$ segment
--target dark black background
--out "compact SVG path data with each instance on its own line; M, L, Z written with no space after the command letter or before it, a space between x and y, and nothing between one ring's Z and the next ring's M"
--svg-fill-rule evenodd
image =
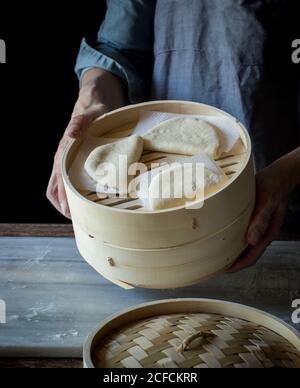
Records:
M54 0L50 2L12 2L5 7L1 1L0 14L0 39L6 40L7 50L7 64L0 64L0 86L1 180L1 223L11 222L26 223L58 223L67 221L46 201L45 193L52 167L53 157L58 143L68 122L78 91L78 80L73 70L82 37L88 35L94 37L105 14L105 0L87 1L79 4Z

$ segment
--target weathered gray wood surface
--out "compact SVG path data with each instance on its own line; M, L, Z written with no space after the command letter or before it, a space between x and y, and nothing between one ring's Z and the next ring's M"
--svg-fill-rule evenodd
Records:
M83 363L82 359L64 359L60 358L54 359L49 359L37 358L33 359L27 358L20 359L8 358L0 358L0 369L13 369L18 368L35 369L39 368L42 369L83 369Z
M0 357L63 357L81 357L83 340L90 330L103 319L116 312L136 304L154 300L181 297L205 297L221 299L244 303L270 312L291 323L292 301L300 298L300 242L274 242L258 265L244 272L233 275L224 275L200 285L184 289L160 291L138 289L130 291L125 291L105 280L86 264L77 251L74 239L67 238L0 237L0 298L7 303L7 325L0 325Z

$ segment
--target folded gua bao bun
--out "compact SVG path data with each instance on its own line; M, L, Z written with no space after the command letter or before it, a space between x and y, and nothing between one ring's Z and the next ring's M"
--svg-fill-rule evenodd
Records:
M169 153L187 155L196 155L205 152L211 159L217 159L220 155L220 139L216 129L211 125L205 121L197 118L180 117L164 121L146 133L143 137L144 138L144 150L165 152Z
M118 190L119 186L118 182L120 163L120 156L127 156L128 167L134 163L139 161L143 152L143 139L138 136L131 136L123 140L100 146L93 150L87 159L84 167L89 176L95 181L102 186ZM111 164L115 169L115 174L108 173L107 164Z

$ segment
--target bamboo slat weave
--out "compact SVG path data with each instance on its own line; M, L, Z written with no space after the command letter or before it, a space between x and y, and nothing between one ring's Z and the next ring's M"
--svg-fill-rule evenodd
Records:
M122 327L118 330L113 332L95 347L93 354L93 364L99 368L300 368L300 355L297 349L283 337L268 329L245 320L214 314L196 313L198 314L174 314L154 317L133 323Z

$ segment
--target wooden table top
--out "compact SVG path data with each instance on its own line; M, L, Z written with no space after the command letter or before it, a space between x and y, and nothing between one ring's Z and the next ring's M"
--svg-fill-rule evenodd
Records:
M0 223L0 237L74 237L74 234L72 224L8 224ZM300 226L298 231L283 231L278 238L278 241L300 241Z
M246 304L263 309L291 323L291 300L300 298L299 282L300 276L300 234L282 234L281 239L286 241L274 242L269 248L257 266L235 275L222 275L203 284L179 290L145 290L139 289L125 291L105 280L86 264L77 251L71 225L22 225L0 224L0 299L6 300L8 321L0 330L0 368L19 367L43 367L78 368L82 367L81 352L84 339L89 331L104 318L129 306L149 301L181 297L203 297L228 300Z

